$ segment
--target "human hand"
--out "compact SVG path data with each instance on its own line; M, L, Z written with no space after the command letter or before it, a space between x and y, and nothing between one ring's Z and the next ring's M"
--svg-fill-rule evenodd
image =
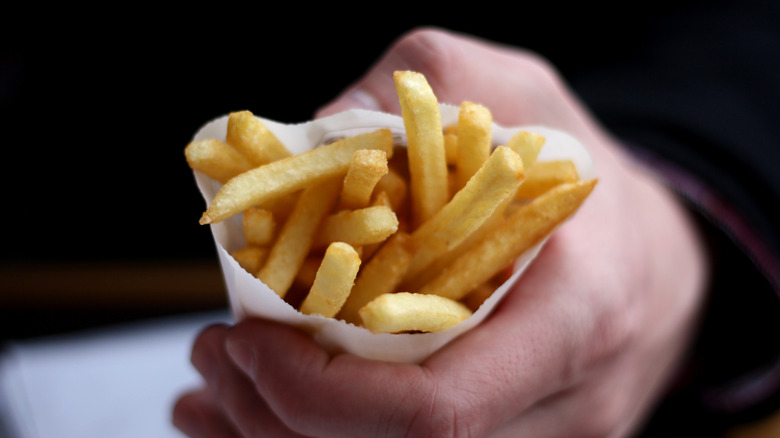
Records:
M192 361L207 383L204 389L184 395L174 409L174 424L190 436L315 436L319 437L420 436L527 436L531 437L584 436L624 437L636 429L668 384L691 336L703 295L708 266L695 230L676 198L624 156L610 135L581 106L549 64L530 53L436 30L420 30L403 36L362 79L319 113L323 115L355 107L400 112L392 81L392 71L406 69L423 72L440 101L455 104L467 99L488 106L497 122L507 126L542 124L574 134L593 154L600 182L574 218L559 228L517 284L489 318L418 365L385 363L343 354L331 357L305 333L265 320L246 320L232 327L214 325L200 334L193 348Z

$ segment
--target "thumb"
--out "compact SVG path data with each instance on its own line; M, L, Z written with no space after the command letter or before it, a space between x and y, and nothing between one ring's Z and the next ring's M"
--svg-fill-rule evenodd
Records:
M458 105L466 99L490 107L496 122L506 124L520 124L543 123L550 125L561 125L561 114L571 114L570 97L564 94L565 87L551 65L541 58L527 51L435 28L420 28L401 36L360 79L334 100L320 109L316 115L321 117L349 109L359 108L400 114L400 106L393 82L393 72L397 70L415 70L425 76L440 102Z

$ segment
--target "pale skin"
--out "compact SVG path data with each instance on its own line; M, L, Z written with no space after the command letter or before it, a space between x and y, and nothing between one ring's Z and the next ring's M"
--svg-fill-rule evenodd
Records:
M572 221L562 225L517 285L486 321L418 365L390 364L344 354L331 357L309 337L294 329L263 320L247 320L234 326L216 325L203 330L192 349L192 363L205 379L205 387L182 396L174 407L173 423L190 437L419 437L626 437L640 426L673 379L695 330L698 312L705 297L708 262L695 226L679 201L653 177L634 165L613 139L572 94L549 63L532 53L434 29L421 29L402 36L369 72L317 115L358 107L400 112L392 80L393 70L408 69L424 73L440 101L457 104L466 99L490 107L496 122L504 125L543 124L575 134L589 149L594 159L600 183Z

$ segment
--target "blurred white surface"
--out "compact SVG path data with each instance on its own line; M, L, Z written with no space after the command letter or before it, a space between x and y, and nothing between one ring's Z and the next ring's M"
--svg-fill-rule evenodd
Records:
M0 437L23 438L60 438L151 437L162 438L183 436L171 424L172 405L180 393L201 383L199 376L189 362L190 350L195 337L207 324L230 321L229 312L205 313L152 321L64 336L10 344L0 357L0 424L7 430L0 430Z

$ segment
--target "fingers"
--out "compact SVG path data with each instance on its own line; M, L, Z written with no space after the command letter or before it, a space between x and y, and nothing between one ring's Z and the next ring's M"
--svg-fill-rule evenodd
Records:
M214 400L211 404L220 407L224 421L228 421L242 437L299 437L277 419L268 406L255 390L253 381L235 365L225 349L228 327L220 324L205 329L196 340L192 354L192 363L205 379ZM217 424L213 412L204 412L203 421L207 420L216 427L224 427Z
M287 426L300 433L327 437L362 436L395 436L406 433L410 421L422 412L428 421L427 412L434 389L432 379L418 366L376 362L349 355L341 355L330 359L326 352L307 336L291 328L267 321L252 320L240 323L231 330L227 341L230 354L246 373L254 379L257 390L273 412Z
M504 124L560 123L560 113L562 109L572 112L563 106L569 98L563 94L563 87L553 68L541 58L529 52L516 48L510 48L437 29L421 29L408 33L397 40L371 69L342 95L318 112L318 116L328 115L351 108L360 108L400 113L400 106L394 88L392 73L396 70L415 70L425 75L440 102L458 105L464 100L476 101L492 109L496 122Z
M226 438L239 437L219 406L215 402L214 395L205 387L200 390L191 392L181 396L175 405L173 412L173 424L186 435L193 438Z

